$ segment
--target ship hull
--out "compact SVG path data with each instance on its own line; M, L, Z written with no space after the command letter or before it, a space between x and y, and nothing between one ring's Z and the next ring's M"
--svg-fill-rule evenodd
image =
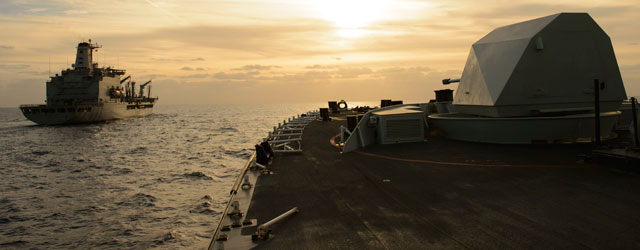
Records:
M32 105L24 105L20 107L23 114L26 118L40 125L53 125L97 122L136 117L142 117L150 115L153 109L154 103L132 103L121 102L117 103L87 104L82 104L62 106Z

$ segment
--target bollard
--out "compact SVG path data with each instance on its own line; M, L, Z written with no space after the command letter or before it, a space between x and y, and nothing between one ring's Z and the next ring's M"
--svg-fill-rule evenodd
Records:
M632 107L632 118L633 124L632 122L633 127L634 137L634 144L636 147L640 146L638 131L638 122L636 106L637 101L635 97L631 97L630 99Z
M241 187L242 189L247 190L251 188L252 186L251 181L250 183L249 176L247 175L244 176L244 181Z
M233 210L229 213L227 214L231 217L242 217L242 211L240 209L239 201L233 201L231 205L232 209Z
M594 79L594 91L595 119L595 141L596 145L600 145L601 144L600 135L600 102L599 97L600 87L600 83L599 79Z
M344 129L345 129L343 125L340 125L340 142L343 143L345 142L344 135Z

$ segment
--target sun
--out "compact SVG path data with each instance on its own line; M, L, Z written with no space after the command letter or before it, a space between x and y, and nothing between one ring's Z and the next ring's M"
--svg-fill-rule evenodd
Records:
M386 7L388 7L390 3L384 0L316 0L314 3L314 8L322 18L333 23L337 30L338 35L347 37L360 36L365 33L364 29L369 25L376 21L384 19L389 14L385 12Z

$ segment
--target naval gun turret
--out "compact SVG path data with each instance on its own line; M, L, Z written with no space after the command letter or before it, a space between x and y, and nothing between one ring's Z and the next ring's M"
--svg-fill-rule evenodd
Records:
M590 138L607 138L620 114L619 110L626 94L610 38L587 13L561 13L497 28L472 45L452 106L454 112L429 115L430 125L443 131L448 138L467 141L513 144L586 141ZM443 84L454 83L457 79L444 79Z
M489 117L517 117L548 114L560 112L593 112L594 78L604 82L604 87L600 93L602 112L617 111L626 95L621 76L610 38L587 13L561 13L497 28L472 45L453 103L456 112Z

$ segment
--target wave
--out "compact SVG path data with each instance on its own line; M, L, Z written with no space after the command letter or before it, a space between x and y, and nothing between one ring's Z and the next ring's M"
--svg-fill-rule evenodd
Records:
M209 201L203 201L194 208L188 212L193 213L203 214L212 215L216 215L222 213L214 209L214 205Z
M254 151L253 145L275 125L291 114L293 110L272 105L208 105L162 106L153 109L157 113L142 119L124 119L106 123L65 126L38 126L22 117L22 113L0 109L0 142L6 149L0 155L0 172L4 179L0 201L0 243L13 245L0 245L0 249L29 249L46 247L90 249L94 248L123 249L153 248L154 240L158 248L181 248L192 249L207 243L214 226L228 200L228 187L237 177L239 170ZM63 235L71 226L80 231L90 231L93 235L80 242L68 237L53 237L45 232ZM298 108L302 112L309 110L306 106ZM33 196L42 200L28 200Z
M233 127L221 127L217 129L217 131L226 132L239 132L239 130Z
M189 173L187 173L183 174L188 178L192 178L203 179L213 180L213 178L201 172L197 171Z
M4 243L0 243L0 246L9 247L16 247L25 245L29 242L28 241L18 240L16 241L15 241Z
M225 149L224 154L229 155L235 158L245 159L249 157L253 154L253 151L251 149L243 148L245 149L233 150L226 150Z
M156 238L157 239L153 241L155 245L163 245L168 242L177 242L178 239L181 238L181 235L176 232L172 231Z
M155 206L155 202L157 201L157 198L151 195L146 194L142 193L137 193L131 197L127 200L116 203L116 205L121 206L128 206L147 207L151 207Z

